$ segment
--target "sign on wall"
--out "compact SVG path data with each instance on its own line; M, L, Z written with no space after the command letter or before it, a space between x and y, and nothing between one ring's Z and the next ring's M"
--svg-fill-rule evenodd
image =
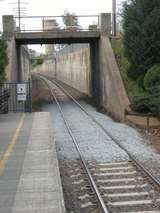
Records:
M22 84L17 84L17 94L24 94L25 93L26 95L26 84L24 83L20 83Z
M17 84L17 100L20 101L26 101L27 97L26 98L27 88L26 90L27 86L25 83L19 83L21 84Z

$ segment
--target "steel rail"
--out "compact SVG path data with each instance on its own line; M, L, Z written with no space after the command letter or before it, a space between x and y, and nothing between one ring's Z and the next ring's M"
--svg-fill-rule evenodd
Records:
M53 85L53 82L43 76L41 76L40 79L42 79L46 84L51 93L51 94L55 101L57 105L63 120L65 124L69 134L72 139L77 150L79 154L81 160L87 173L87 175L89 179L91 186L95 193L100 205L101 210L105 213L109 213L109 211L106 206L102 197L95 182L89 169L86 162L84 157L79 147L76 139L72 132L68 123L64 115L62 108L59 103L58 100L55 95L52 88L51 89L51 84L49 87L49 82L50 84L52 83ZM47 81L49 81L48 85L47 82Z
M135 164L138 168L142 170L144 174L145 173L150 179L153 183L154 182L158 187L160 191L160 181L146 168L143 164L139 162L133 154L131 154L131 152L122 145L121 142L108 131L103 127L103 125L98 122L91 114L86 111L84 107L69 94L62 86L53 80L51 80L47 78L50 81L56 85L69 97L80 107L82 111L90 117L100 128L104 131L106 135L110 137L121 149L125 151L130 158Z

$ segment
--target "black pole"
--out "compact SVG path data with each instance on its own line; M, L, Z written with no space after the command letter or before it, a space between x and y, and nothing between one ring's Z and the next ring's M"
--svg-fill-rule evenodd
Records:
M32 87L31 83L32 85L31 79L28 80L29 94L29 101L28 99L29 103L29 111L31 114L32 110Z
M117 33L115 32L117 31L116 26L116 0L112 0L112 32L113 36L116 36Z
M20 0L18 0L18 11L19 25L19 31L21 31L21 19L20 21L21 17L20 4Z

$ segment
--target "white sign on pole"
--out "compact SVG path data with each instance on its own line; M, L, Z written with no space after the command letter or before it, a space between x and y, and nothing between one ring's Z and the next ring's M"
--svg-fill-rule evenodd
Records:
M17 94L26 94L26 84L22 83L21 84L17 84Z
M19 102L20 101L26 101L26 94L18 94L17 98Z

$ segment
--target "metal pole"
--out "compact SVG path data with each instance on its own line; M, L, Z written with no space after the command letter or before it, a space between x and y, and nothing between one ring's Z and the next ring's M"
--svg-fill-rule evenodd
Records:
M113 36L116 36L116 29L117 31L116 26L116 0L112 0L112 32Z
M21 14L20 7L20 0L18 0L18 12L19 24L19 31L21 31L21 21L20 18L21 20L20 14L21 16L20 12Z
M31 114L32 110L32 87L31 83L32 85L31 79L28 80L29 94L29 101L28 99L29 103L29 111Z
M42 22L43 32L45 29L45 23L44 18L43 16Z

